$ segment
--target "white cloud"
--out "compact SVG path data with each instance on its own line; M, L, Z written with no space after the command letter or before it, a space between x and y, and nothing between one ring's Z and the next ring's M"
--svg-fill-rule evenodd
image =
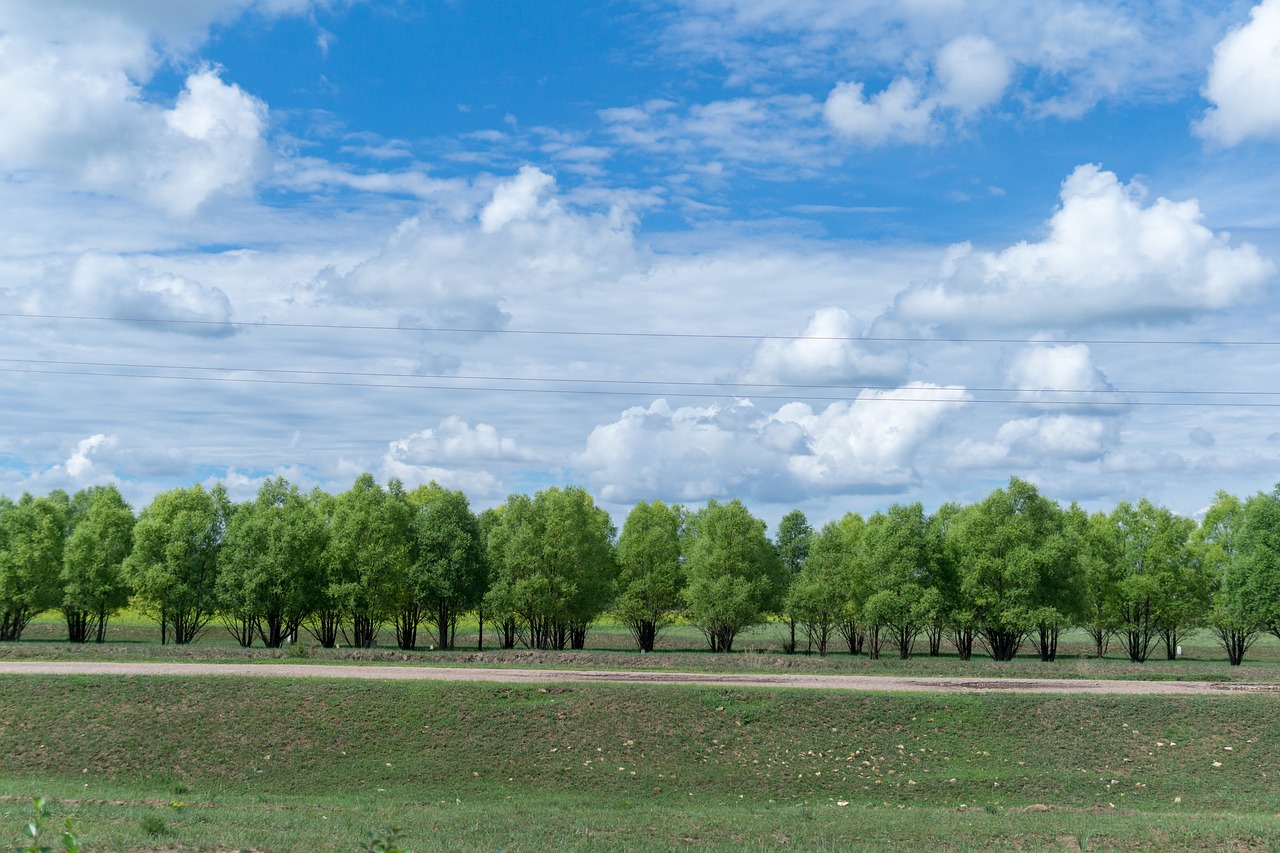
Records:
M270 159L265 140L267 110L265 104L243 92L238 86L225 84L214 70L206 69L187 78L185 87L174 108L163 115L165 130L156 141L156 149L149 153L154 164L143 170L149 197L161 208L180 215L190 215L206 201L220 194L247 195L268 170Z
M494 463L528 463L537 461L537 455L521 447L515 440L501 436L493 426L483 423L472 426L457 416L450 416L434 428L429 428L408 437L390 442L382 461L382 471L386 477L397 477L411 487L433 481L449 488L461 489L472 495L484 497L500 496L503 492L502 483L488 468Z
M838 384L896 381L904 375L907 366L905 352L887 351L884 344L879 344L877 353L853 340L863 335L859 322L841 307L824 307L814 313L798 339L782 340L768 340L760 344L749 359L743 377L743 382L775 384Z
M892 492L907 487L918 478L913 466L914 455L950 412L969 397L962 389L915 383L897 390L862 392L855 401L834 403L818 413L804 403L788 403L772 414L760 413L748 400L729 406L671 408L665 400L626 410L618 421L595 427L575 464L607 501L622 502L653 497L690 502L711 497L747 497L777 502L817 493L862 494Z
M99 448L105 447L110 448L116 445L116 437L99 433L79 442L76 450L68 459L63 466L67 474L77 483L83 483L108 477L108 473L99 468L92 457Z
M559 210L555 203L545 204L543 200L555 186L555 179L535 167L524 166L514 178L499 185L494 191L490 202L481 210L479 218L482 230L488 234L493 234L511 221L528 219L535 214L540 214L544 217L552 215Z
M1251 11L1249 22L1225 37L1216 47L1203 95L1214 104L1196 126L1196 132L1208 139L1231 147L1249 138L1280 139L1280 0L1264 0Z
M1002 71L996 54L1031 73L1015 83L1018 99L1033 116L1079 117L1104 99L1129 100L1183 91L1200 74L1221 31L1222 4L1139 2L1131 5L1089 0L869 0L839 4L823 0L678 0L663 41L668 50L725 67L730 85L774 85L791 80L866 79L886 72L923 81L921 69L926 57L938 56L938 81L953 80L948 106L964 109L979 102L993 103ZM973 47L984 41L995 48L979 54L983 62L961 70L955 67L965 40Z
M809 437L809 453L791 455L787 462L788 471L800 481L815 490L831 492L850 491L884 491L912 484L918 478L913 466L915 453L940 424L944 417L970 398L968 393L957 387L942 388L926 383L915 382L898 389L886 391L863 391L853 403L836 403L815 414L806 404L788 404L773 417L778 421L800 425Z
M974 112L999 101L1010 83L1012 70L1010 61L990 38L978 36L961 36L945 44L939 51L935 61L935 74L941 89L937 99L941 104L967 112Z
M225 323L231 320L232 310L227 294L215 287L208 287L179 275L161 272L127 258L97 254L86 254L76 259L67 276L65 290L45 291L40 298L56 300L69 298L75 309L91 315L146 320L190 320ZM200 335L227 335L229 328L200 325L190 326L161 327L166 331ZM56 306L50 302L43 307L50 314L66 308L66 302Z
M955 245L938 279L907 289L899 298L892 314L901 319L933 324L972 323L989 326L1034 326L1056 328L1066 325L1111 320L1172 318L1239 305L1259 296L1264 286L1275 278L1277 266L1248 243L1233 246L1228 235L1210 232L1196 200L1176 202L1161 198L1148 205L1138 184L1122 185L1114 174L1088 164L1077 168L1062 185L1062 205L1047 224L1048 235L1040 242L1023 242L999 252L980 251L967 244Z
M208 200L221 195L246 195L269 168L265 105L208 68L189 74L173 108L149 101L141 89L160 63L150 31L124 14L135 9L81 11L79 19L65 8L44 15L23 3L0 13L0 175L51 174L75 189L109 193L144 200L172 214L188 216ZM50 21L65 24L66 30L47 32Z
M561 199L552 178L536 168L526 167L513 177L497 183L479 209L462 207L443 215L424 214L402 222L380 253L341 275L331 270L318 281L321 293L339 303L375 306L390 304L431 324L489 330L504 327L510 318L503 304L553 291L563 294L613 281L647 264L633 237L634 217L624 203L616 203L604 210L584 210Z
M1095 461L1104 457L1116 440L1116 427L1101 418L1062 414L1011 420L1001 425L992 441L965 439L957 445L953 466L964 468L993 468L1007 470L1011 467L1025 467L1045 463L1069 461L1076 462Z
M859 82L842 82L831 91L824 106L824 115L827 121L841 136L869 146L883 145L892 142L920 142L927 138L932 128L934 101L923 98L918 85L908 78L901 77L894 80L886 89L870 98L865 98L863 84Z
M1100 370L1094 366L1089 347L1083 344L1069 345L1033 344L1017 354L1008 367L1006 375L1012 386L1019 390L1018 399L1022 401L1079 410L1081 404L1118 402L1121 398L1112 393L1115 389ZM1092 393L1066 393L1062 392L1096 392Z

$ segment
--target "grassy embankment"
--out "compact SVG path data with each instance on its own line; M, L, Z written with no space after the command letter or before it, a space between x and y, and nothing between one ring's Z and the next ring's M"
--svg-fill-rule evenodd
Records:
M850 694L817 691L592 685L553 687L309 679L29 677L0 677L0 824L15 840L31 794L53 796L57 818L72 813L88 850L351 850L370 828L398 824L412 850L640 850L678 847L811 850L885 849L1276 849L1280 842L1280 707L1274 694L1190 697Z

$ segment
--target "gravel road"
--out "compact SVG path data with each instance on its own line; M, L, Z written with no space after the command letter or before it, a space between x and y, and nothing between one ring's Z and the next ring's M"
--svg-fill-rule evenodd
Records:
M928 678L787 674L735 674L485 668L367 665L144 663L34 661L30 662L0 662L0 674L105 675L129 676L168 675L263 677L294 677L487 682L531 684L556 683L671 684L723 687L774 687L862 691L947 692L1004 692L1065 694L1198 695L1249 692L1280 693L1280 684L1219 683L1186 681Z

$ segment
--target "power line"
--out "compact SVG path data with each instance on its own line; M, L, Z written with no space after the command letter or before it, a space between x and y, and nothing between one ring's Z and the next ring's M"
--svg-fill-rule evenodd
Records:
M490 329L482 328L364 324L333 324L254 321L230 321L144 317L117 317L82 315L32 314L0 311L0 317L18 319L180 325L227 329L271 328L345 331L383 331L451 334L483 334L488 335L720 340L751 341L810 341L864 343L946 343L956 344L1082 345L1271 347L1280 346L1280 340L1116 339L1095 339L1029 340L1021 338L974 337L846 336L772 335L750 334L529 329Z
M291 376L325 376L355 378L497 382L554 383L576 385L617 385L762 390L792 389L846 391L895 391L904 389L902 385L771 383L645 379L623 379L469 374L408 374L400 372L353 371L233 366L208 366L146 363L0 358L0 363L61 367L269 374ZM965 386L965 391L981 393L1175 396L1234 397L1280 397L1280 391L1161 389L1024 388ZM129 377L136 374L112 373L95 373L90 375ZM165 377L151 376L146 378L202 378L198 377Z
M133 379L327 387L379 390L405 390L498 393L568 394L593 396L716 399L741 399L748 396L752 399L789 401L805 400L829 402L849 402L849 396L745 394L698 392L564 388L540 388L478 385L410 383L376 383L231 376L177 376L153 374L100 372L96 371L23 368L0 368L0 372L39 375ZM1062 400L1054 401L982 398L965 399L955 396L876 396L856 398L860 402L976 404L985 405L1019 404L1092 407L1186 407L1209 408L1280 408L1280 402L1229 402L1205 400L1174 401L1086 400ZM958 388L907 388L890 389L920 393L950 391L966 393L974 389Z

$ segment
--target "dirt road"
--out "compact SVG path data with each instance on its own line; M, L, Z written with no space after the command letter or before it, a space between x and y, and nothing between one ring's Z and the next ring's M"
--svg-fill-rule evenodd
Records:
M785 674L735 674L524 669L370 665L143 663L37 661L33 662L0 662L0 674L117 675L121 676L180 675L262 677L297 677L488 682L529 684L552 683L671 684L723 687L776 687L862 691L949 692L1000 692L1085 694L1197 695L1248 692L1280 693L1280 684L1107 680L929 678Z

